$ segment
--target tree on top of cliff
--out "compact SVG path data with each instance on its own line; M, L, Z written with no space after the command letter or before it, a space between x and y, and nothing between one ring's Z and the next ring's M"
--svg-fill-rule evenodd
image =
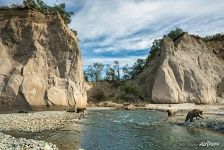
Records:
M24 0L23 2L24 6L30 9L36 10L43 13L47 14L56 13L58 12L62 18L64 20L65 24L69 24L71 21L71 16L75 14L74 13L69 11L66 11L65 8L65 3L60 4L52 6L49 6L45 4L42 0Z
M155 58L161 47L161 39L155 39L152 44L152 46L149 54L147 58L146 57L146 62L148 63ZM178 28L174 28L176 29L170 31L170 32L166 35L174 41L180 37L184 32L182 29L177 27Z
M150 53L146 59L147 64L148 63L152 60L153 60L154 57L155 59L155 55L156 56L158 51L160 50L161 46L161 39L157 39L155 40L154 40L152 45Z
M216 41L223 40L224 40L224 33L218 33L210 36L206 36L202 38L202 40L207 41L218 40Z
M169 37L174 41L181 35L185 32L180 28L176 27L175 29L170 31L167 35Z
M136 76L143 71L146 61L145 59L138 59L133 65L131 69L133 70L130 72L132 80L135 76Z

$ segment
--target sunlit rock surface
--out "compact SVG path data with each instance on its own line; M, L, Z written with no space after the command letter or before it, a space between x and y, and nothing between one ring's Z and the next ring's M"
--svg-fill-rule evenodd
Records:
M30 108L34 106L72 106L85 107L87 102L86 92L83 87L83 76L81 56L77 38L69 29L59 15L47 15L34 11L26 9L6 9L4 10L0 10L0 87L0 106L3 108L8 108L12 107L19 108Z

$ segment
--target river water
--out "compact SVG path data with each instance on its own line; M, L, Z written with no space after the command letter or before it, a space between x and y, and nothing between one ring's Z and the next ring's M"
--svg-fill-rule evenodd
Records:
M58 131L42 133L41 135L33 135L32 133L32 138L39 138L55 144L61 149L64 150L85 149L86 150L177 150L182 150L211 149L224 150L224 134L219 133L211 131L200 129L189 128L180 126L170 125L164 121L167 117L166 113L162 112L147 110L132 110L128 111L120 110L89 110L86 114L85 119L79 122L73 122L68 126ZM205 146L201 146L206 143L210 142L216 145L207 147Z

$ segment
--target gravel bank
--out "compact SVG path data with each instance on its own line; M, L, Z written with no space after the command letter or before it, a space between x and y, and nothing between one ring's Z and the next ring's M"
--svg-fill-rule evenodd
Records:
M133 109L142 109L155 110L167 112L168 109L172 114L172 116L167 119L167 123L168 122L172 124L181 125L196 128L201 128L213 130L224 133L224 105L197 105L193 103L185 103L181 104L143 104L138 106L137 104L133 104ZM203 111L203 115L204 119L197 119L199 120L193 119L195 120L191 123L189 122L185 122L185 117L186 119L187 112L192 110L195 109L200 109ZM99 105L97 106L102 106L118 108L121 108L125 105L114 103L109 101L105 101L105 102L97 104Z
M190 123L189 121L187 122L185 122L186 113L182 113L180 114L175 114L174 116L170 117L169 117L167 121L173 124L185 126L190 127L197 128L201 128L208 129L224 133L224 115L215 113L217 114L204 113L203 117L205 118L203 119L199 118L199 119L194 118L193 122Z
M77 117L78 117L76 113L70 113L63 111L44 111L40 112L24 113L21 114L17 113L7 114L0 114L0 131L12 131L33 132L42 132L48 130L56 130L63 127L67 124L71 122L71 121L78 120ZM0 149L3 150L28 150L32 149L37 150L56 150L58 149L55 144L45 142L45 141L29 139L21 138L16 138L9 135L4 134L0 132Z
M16 138L9 135L6 135L2 133L0 133L0 149L3 150L32 150L30 149L37 150L58 150L58 149L55 144L44 142L46 141L40 141L29 139L22 138L16 139Z
M40 132L46 130L52 130L57 129L62 127L67 123L73 119L76 119L76 114L74 113L68 113L64 111L45 111L43 112L25 113L21 114L17 113L9 114L0 114L0 131L16 131L35 132Z
M172 116L170 117L168 117L167 122L168 122L172 124L185 126L195 128L201 128L208 129L224 133L224 105L198 105L191 103L185 103L183 104L147 104L145 107L145 109L157 110L161 111L165 111L169 110L172 114ZM186 119L187 112L192 110L195 109L199 109L203 111L203 115L204 119L199 118L198 121L195 117L193 121L194 122L185 122L185 117Z

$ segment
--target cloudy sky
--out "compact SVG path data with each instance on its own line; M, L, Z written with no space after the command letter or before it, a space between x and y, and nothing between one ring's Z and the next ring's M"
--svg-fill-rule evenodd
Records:
M44 0L47 4L51 5L55 3L66 3L67 9L76 12L72 19L72 23L68 26L78 31L78 37L80 40L80 45L82 52L85 67L96 61L106 64L112 63L115 60L119 60L121 64L133 64L134 61L139 58L145 58L149 52L152 41L157 38L161 38L165 34L176 27L179 27L193 34L197 34L202 36L209 35L219 32L224 32L224 0ZM22 0L0 0L0 4L21 3Z

